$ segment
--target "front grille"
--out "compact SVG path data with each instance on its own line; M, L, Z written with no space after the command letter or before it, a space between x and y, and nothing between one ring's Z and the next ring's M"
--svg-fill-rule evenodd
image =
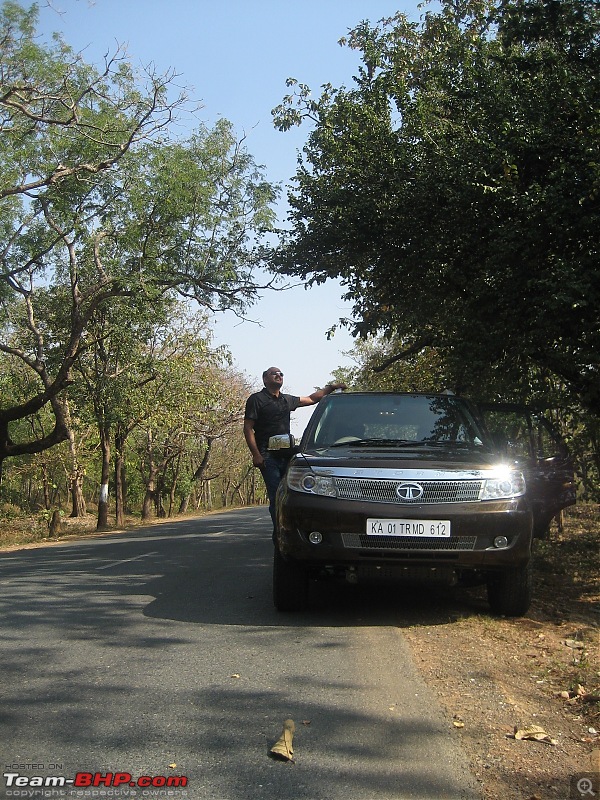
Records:
M473 550L476 542L476 537L472 536L450 537L441 539L435 538L418 539L410 537L373 536L364 534L348 533L342 533L342 540L344 548L357 548L387 550Z
M423 495L413 500L407 500L398 496L396 489L407 481L384 479L343 478L336 476L335 481L339 498L349 500L360 500L370 502L383 502L406 505L469 502L478 502L484 481L478 480L446 480L420 481L416 482L423 488Z

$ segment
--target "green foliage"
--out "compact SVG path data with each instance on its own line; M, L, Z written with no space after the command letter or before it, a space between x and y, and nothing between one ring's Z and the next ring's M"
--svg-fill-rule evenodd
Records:
M90 397L111 395L111 413L122 406L128 369L120 369L138 339L146 343L163 321L168 305L178 294L208 308L243 310L257 295L253 270L263 259L262 238L274 222L272 206L276 193L225 119L210 130L200 126L185 141L171 132L178 113L191 108L184 92L173 97L174 74L135 73L120 49L99 69L87 63L57 36L51 46L35 37L36 7L27 10L7 1L0 8L0 234L0 373L23 374L3 397L0 412L0 464L5 458L41 452L68 438L70 430L65 392L78 375L89 374L89 354L97 359L93 370L100 383L89 389ZM27 419L49 407L55 423L41 435L25 435L18 421ZM120 381L108 378L115 369L120 372Z
M358 341L350 353L356 366L336 369L334 379L345 382L353 391L409 391L439 392L448 389L467 394L475 401L522 403L543 411L553 426L565 439L575 463L578 486L578 497L580 501L596 502L600 501L600 419L569 399L569 391L553 374L525 363L520 370L506 372L489 365L480 373L478 381L469 388L453 383L452 365L446 360L442 351L430 347L398 358L397 353L408 353L402 342L377 338ZM387 363L388 367L381 370L381 365Z
M335 379L345 383L352 391L384 391L419 392L423 391L440 392L446 389L455 389L449 377L445 375L445 366L439 354L433 347L402 359L398 359L386 370L376 371L379 365L394 355L402 347L398 342L381 339L370 338L357 341L351 353L355 366L351 368L340 369L335 372Z
M454 384L464 389L479 385L483 373L502 382L536 373L553 374L588 410L600 412L600 285L597 256L600 234L597 155L600 139L600 8L590 0L443 0L440 12L428 11L417 25L400 14L375 26L362 22L343 42L360 53L363 61L351 89L326 86L316 101L301 83L274 112L276 125L283 130L308 118L313 123L290 197L291 232L274 259L275 269L318 283L333 277L341 280L347 300L354 301L354 332L363 338L380 332L412 355L425 347L435 348Z

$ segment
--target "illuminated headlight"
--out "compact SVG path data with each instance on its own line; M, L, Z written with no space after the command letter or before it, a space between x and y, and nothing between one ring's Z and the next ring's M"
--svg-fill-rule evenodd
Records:
M508 499L515 497L522 496L525 492L525 480L522 472L505 470L496 477L485 480L481 495L481 500Z
M287 477L287 484L289 489L300 492L333 497L337 496L337 492L335 484L334 478L316 474L307 468L299 467L292 467L288 470Z

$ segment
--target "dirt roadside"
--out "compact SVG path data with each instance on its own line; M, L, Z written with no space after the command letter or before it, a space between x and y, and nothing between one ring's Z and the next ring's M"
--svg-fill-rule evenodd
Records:
M418 668L436 695L465 750L485 800L564 800L599 797L597 785L600 781L600 669L598 629L600 621L599 551L600 507L585 505L569 510L561 532L554 527L549 540L537 544L535 559L535 599L527 616L521 619L495 618L488 613L485 590L459 590L450 602L448 621L430 619L403 629ZM539 740L515 738L515 732L530 730L534 725L543 730ZM586 783L576 784L582 778L594 781Z

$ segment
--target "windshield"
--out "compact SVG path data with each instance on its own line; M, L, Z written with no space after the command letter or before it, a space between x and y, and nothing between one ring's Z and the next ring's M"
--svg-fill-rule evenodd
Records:
M364 394L346 394L330 395L320 415L313 419L307 434L306 446L311 450L332 447L380 445L385 446L434 446L448 443L481 446L482 434L467 405L457 398L450 396L437 396L386 394L382 393Z

